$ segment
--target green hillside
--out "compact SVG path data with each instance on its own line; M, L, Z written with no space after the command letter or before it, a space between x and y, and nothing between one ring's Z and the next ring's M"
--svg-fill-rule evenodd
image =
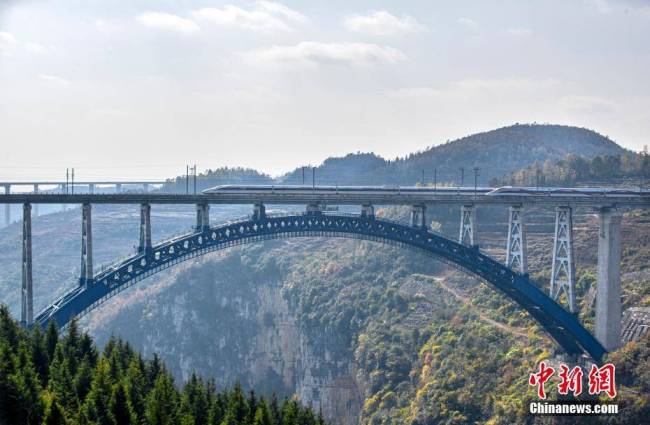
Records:
M374 243L316 238L269 242L240 247L190 261L148 279L113 299L81 322L101 347L111 347L117 334L146 359L158 352L168 374L178 383L191 382L195 371L207 382L213 380L217 388L232 388L237 381L263 395L295 396L305 405L322 411L333 424L519 423L525 420L525 405L533 394L525 379L540 358L555 359L555 345L525 313L488 286L417 253ZM482 180L492 168L513 172L541 160L557 165L571 155L631 155L611 141L589 130L557 126L515 126L475 135L390 162L372 154L351 154L342 158L330 158L316 171L317 183L324 183L328 171L338 184L413 183L420 180L422 164L440 164L439 181L444 180L444 167L457 174L456 160L466 165L466 170L480 161ZM77 283L80 218L78 208L33 219L35 311ZM650 276L648 272L650 221L647 213L635 211L624 216L623 284L624 307L650 306ZM132 253L138 237L138 206L97 206L93 210L95 260L98 265ZM646 341L629 344L613 357L626 368L621 398L629 424L647 417L650 402L643 381L648 358ZM596 255L596 224L590 211L575 211L578 289L582 319L591 327L594 309L586 300L593 287ZM0 230L0 246L6 254L0 258L0 296L15 316L19 310L20 286L20 222ZM552 211L540 209L527 214L531 276L546 292L551 245ZM499 260L503 258L507 225L505 209L485 207L479 210L477 238L482 250ZM152 211L154 241L188 230L196 217L192 206L155 206ZM227 168L209 171L196 179L198 188L224 183L302 182L302 169L275 180L253 170ZM453 239L458 231L458 210L436 205L430 211L437 227ZM247 206L214 206L211 210L212 223L222 222L251 212ZM378 214L405 220L406 209L378 210ZM171 179L168 190L185 190L184 178ZM45 415L50 398L39 395ZM80 406L67 412L78 416ZM584 159L594 171L593 159Z

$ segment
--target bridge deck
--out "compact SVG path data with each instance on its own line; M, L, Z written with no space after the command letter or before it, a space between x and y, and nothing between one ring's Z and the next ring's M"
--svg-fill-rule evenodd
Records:
M436 203L447 204L556 205L634 207L650 208L650 191L603 188L497 188L456 188L384 187L284 186L220 186L197 194L184 194L159 192L151 193L64 194L34 193L0 194L0 203L9 204L31 203L40 204L79 204L83 203L106 204L195 204L199 203L222 204L294 204L298 205L313 204L342 205L412 205Z
M0 186L4 186L8 185L15 186L24 186L35 185L52 186L69 185L67 186L78 185L121 185L132 185L155 184L155 185L168 183L166 181L158 180L127 180L123 181L113 180L87 181L71 181L45 180L35 181L0 181Z

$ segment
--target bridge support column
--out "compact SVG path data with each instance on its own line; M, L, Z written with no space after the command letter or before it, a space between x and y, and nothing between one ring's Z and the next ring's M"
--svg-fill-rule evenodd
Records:
M308 204L306 210L307 214L319 214L322 212L322 208L320 205L316 204Z
M621 251L621 225L622 215L614 210L606 208L600 210L598 214L599 218L598 267L595 320L596 318L595 335L606 350L615 350L620 344L621 322L621 282L620 273Z
M92 243L92 231L91 208L91 204L85 202L82 206L82 232L81 255L81 264L80 283L81 285L85 284L92 283L93 279L93 266Z
M367 205L362 205L361 212L361 216L364 217L374 219L374 206L369 204Z
M22 280L21 303L21 326L28 326L32 324L33 320L33 291L32 268L32 238L31 215L31 204L25 203L23 206L23 234L22 243Z
M411 226L414 227L427 228L426 221L426 207L423 205L413 205L411 209Z
M5 207L5 226L9 226L11 222L11 204L6 203L4 207ZM11 192L11 186L9 185L4 185L4 193L6 194L10 194Z
M575 312L574 281L573 247L572 240L572 208L567 206L556 207L556 217L554 239L554 246L550 288L550 296L558 302L563 292L566 296L566 300L569 312Z
M256 203L254 206L253 215L253 219L256 220L261 220L266 218L265 205L261 203Z
M461 217L459 237L459 244L474 246L474 231L473 231L475 224L475 210L473 205L465 205L461 207Z
M95 190L95 184L89 184L88 186L89 190L88 188L90 194L94 194Z
M39 206L38 204L34 204L34 215L35 217L39 216ZM33 188L33 192L36 194L40 193L39 192L39 186L38 184L34 184Z
M150 185L148 183L144 183L143 186L144 193L145 192L149 192L150 188Z
M207 231L210 225L209 222L209 204L205 203L201 204L196 204L196 231Z
M115 185L115 191L116 193L120 193L122 190L122 185L118 183L116 184Z
M506 266L514 270L518 271L522 274L527 273L526 237L524 229L523 214L523 206L511 206L509 209L509 222L507 248L506 262Z
M145 255L149 255L152 249L151 234L151 220L150 216L151 206L147 203L142 203L140 209L140 239L138 251L140 253L144 253Z

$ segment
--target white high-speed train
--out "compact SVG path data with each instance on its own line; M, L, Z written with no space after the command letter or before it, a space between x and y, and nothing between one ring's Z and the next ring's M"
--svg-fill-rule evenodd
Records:
M627 188L591 188L587 187L583 188L542 187L538 188L532 187L515 187L507 186L494 189L486 193L486 196L542 196L565 197L595 197L593 196L617 197L650 196L650 192L646 190L641 191L637 189Z
M310 194L317 192L320 194L361 194L365 193L370 194L405 193L416 193L420 194L429 193L433 194L454 193L468 194L481 193L487 193L494 190L493 188L479 187L476 188L472 187L427 187L405 186L390 185L376 186L334 186L330 185L324 186L298 185L221 185L202 191L206 194L215 194L224 193L241 195L245 194L249 195L254 194L267 194L271 193L276 194Z

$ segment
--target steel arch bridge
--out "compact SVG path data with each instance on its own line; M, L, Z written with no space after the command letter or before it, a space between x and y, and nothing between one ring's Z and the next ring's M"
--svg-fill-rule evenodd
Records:
M567 353L577 355L586 354L599 363L606 351L593 335L582 326L577 318L532 284L526 275L518 273L480 252L478 247L465 246L421 227L414 227L370 216L360 215L328 214L320 212L308 212L302 214L275 216L265 215L211 227L158 244L95 275L93 279L78 286L50 305L35 318L35 323L43 327L52 320L62 327L72 318L82 316L99 306L121 291L150 276L189 259L233 246L273 239L296 237L343 237L381 242L418 250L488 282L526 310L555 340Z

